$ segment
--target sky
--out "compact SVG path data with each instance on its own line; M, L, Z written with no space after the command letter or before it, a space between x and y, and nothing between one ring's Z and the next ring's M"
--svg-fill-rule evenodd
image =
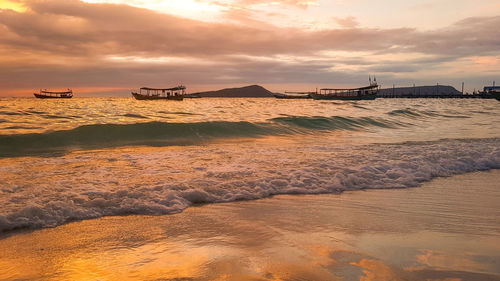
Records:
M421 85L451 85L460 90L462 81L468 93L500 80L500 2L496 0L388 0L384 1L364 0L135 0L0 0L0 96L29 96L38 88L57 89L72 88L83 96L104 94L129 95L129 91L143 86L166 87L185 84L190 92L258 84L274 92L311 90L322 87L362 86L368 83L368 75L375 76L382 87Z

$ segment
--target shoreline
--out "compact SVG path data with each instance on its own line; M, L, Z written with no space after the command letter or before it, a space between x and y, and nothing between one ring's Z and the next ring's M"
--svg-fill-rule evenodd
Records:
M219 203L263 198L278 194L315 194L336 193L347 190L403 188L418 186L437 177L498 168L500 161L496 139L427 141L394 144L346 145L338 141L337 134L326 136L329 144L315 143L314 137L302 138L308 142L297 143L295 139L283 139L272 138L254 142L215 143L205 146L154 148L126 148L97 151L81 151L60 157L44 158L1 159L5 185L1 190L7 195L1 198L4 214L0 219L0 230L15 229L21 227L50 227L81 219L90 219L106 216L130 214L157 215L176 213L197 203Z
M457 278L468 280L500 280L500 234L499 212L500 191L495 189L500 170L491 170L435 179L417 188L382 190L348 191L341 194L301 195L279 195L264 199L193 206L178 214L159 216L145 216L139 215L107 217L70 223L53 228L21 231L0 239L0 250L5 256L0 262L0 279L97 279L104 280L125 279L178 279L211 280L215 279L244 280L317 279L326 280L366 278L370 280L411 280Z

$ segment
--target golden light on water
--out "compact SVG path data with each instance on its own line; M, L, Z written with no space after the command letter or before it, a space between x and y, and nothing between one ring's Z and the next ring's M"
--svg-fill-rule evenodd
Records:
M339 195L284 196L255 201L193 207L180 214L165 216L145 216L111 217L70 223L59 227L18 234L0 239L0 280L30 280L40 278L46 280L192 280L343 280L339 273L364 281L387 280L425 280L429 273L444 276L455 276L461 269L478 276L483 272L497 272L494 260L484 259L498 252L498 235L470 241L468 233L429 232L421 231L437 221L424 222L408 219L434 209L423 210L420 200L440 202L463 196L459 193L441 193L440 188L452 189L467 176L456 179L446 179L422 189L356 192ZM451 214L459 214L463 206L452 204L443 209L443 204L436 204L440 212L447 211L444 217L434 216L435 221L449 220ZM402 202L403 212L394 212L392 208L380 208L390 202ZM496 173L489 176L491 182L480 187L494 190ZM402 221L418 221L415 223L401 224ZM487 201L481 196L473 200ZM488 172L476 176L479 180ZM446 194L444 198L431 195ZM314 211L309 209L315 203Z
M129 280L134 279L134 276L142 279L173 278L188 279L201 277L202 275L199 270L208 260L209 254L206 249L197 249L191 250L187 249L181 253L169 252L168 249L174 245L158 244L147 244L140 247L131 249L119 249L101 253L96 255L90 255L86 256L81 253L70 257L62 263L58 265L58 269L65 280Z

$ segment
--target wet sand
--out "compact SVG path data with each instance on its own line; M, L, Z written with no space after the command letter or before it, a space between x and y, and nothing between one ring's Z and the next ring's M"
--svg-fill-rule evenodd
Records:
M495 170L437 179L417 188L394 190L377 190L346 192L341 194L276 196L268 199L191 207L179 214L162 216L134 216L112 217L70 223L56 228L4 234L0 240L0 280L292 280L500 280L500 170Z

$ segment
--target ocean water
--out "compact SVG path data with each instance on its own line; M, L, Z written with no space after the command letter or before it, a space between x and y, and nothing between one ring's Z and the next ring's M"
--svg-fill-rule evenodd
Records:
M348 190L414 188L435 178L500 168L500 103L495 100L413 99L378 99L374 101L335 101L207 98L178 101L136 101L131 98L76 98L69 100L40 100L32 98L0 98L0 213L0 232L21 228L40 228L57 226L71 221L117 215L138 214L160 215L177 213L194 204L226 202L257 199L279 194L305 194L338 193Z

